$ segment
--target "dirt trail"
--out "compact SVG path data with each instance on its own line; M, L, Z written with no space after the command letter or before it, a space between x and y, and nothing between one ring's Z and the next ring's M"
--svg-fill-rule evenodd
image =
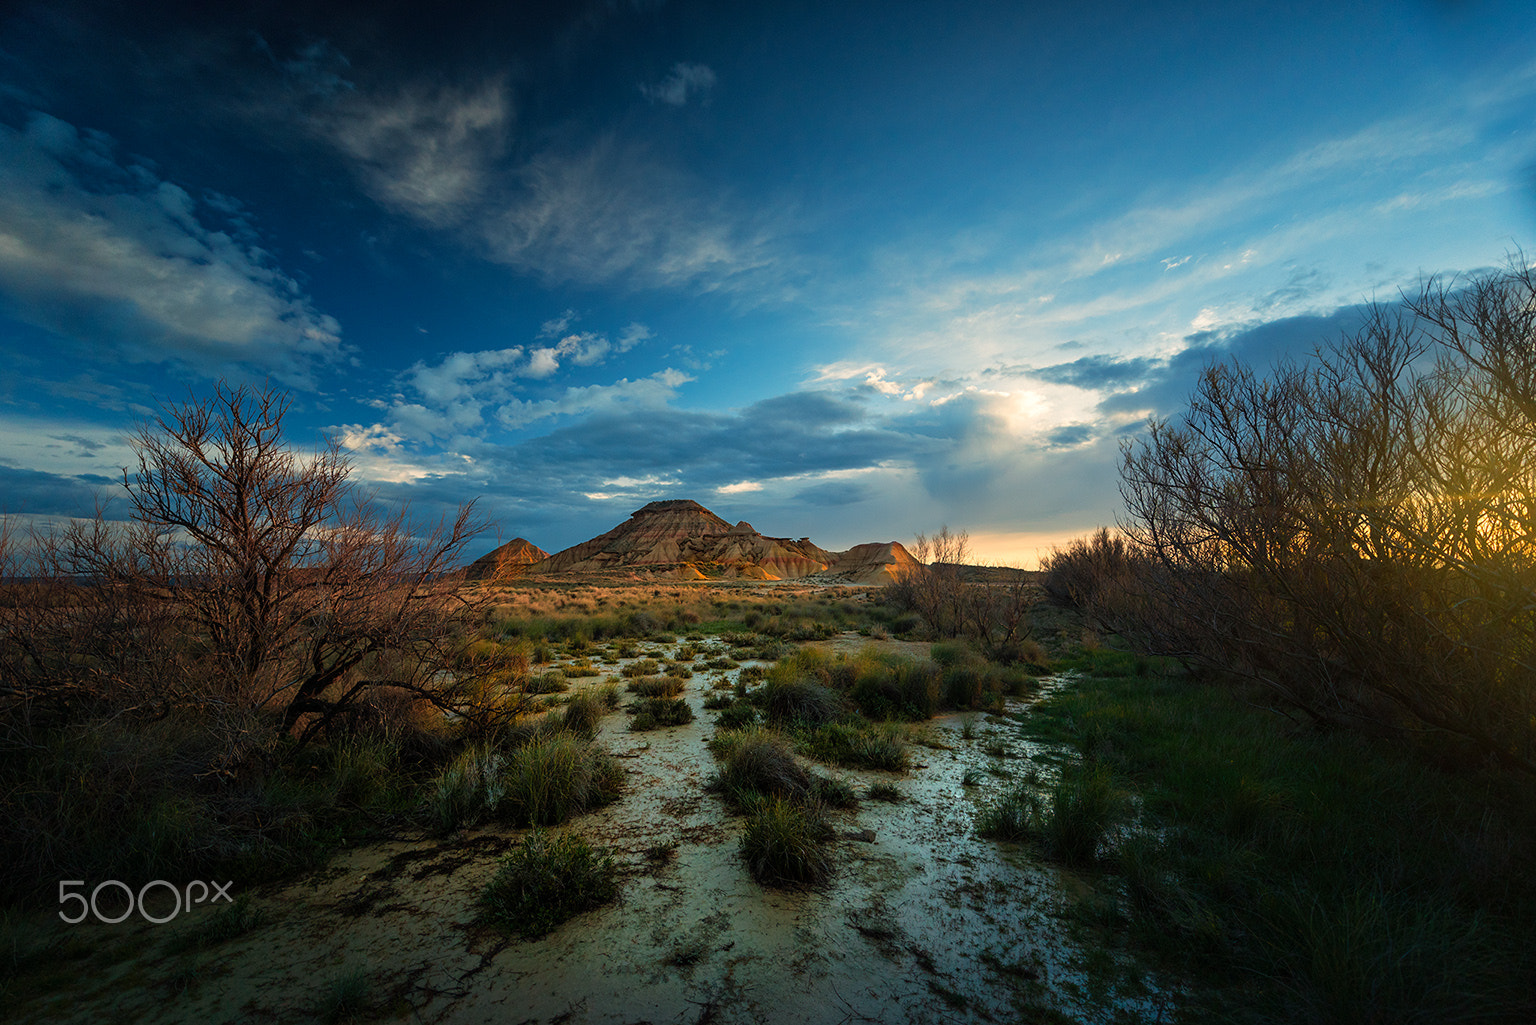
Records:
M818 768L851 781L861 796L876 782L893 783L905 797L898 804L864 800L856 810L835 813L839 836L833 883L819 891L775 891L752 882L736 852L743 822L703 789L715 766L705 745L714 715L701 707L712 677L699 674L684 693L699 718L687 726L630 734L623 712L605 718L600 738L628 770L625 797L567 827L612 848L625 874L617 903L572 920L539 942L510 939L473 922L476 896L520 832L502 827L472 831L449 839L374 844L343 854L316 876L255 894L266 916L256 931L193 957L165 955L163 938L190 925L95 927L120 956L103 955L94 985L78 984L68 1001L42 1010L50 1020L188 1022L313 1020L334 979L361 970L369 979L375 1019L434 1023L511 1022L850 1022L1015 1021L1034 1008L1053 1007L1080 1021L1100 1016L1081 1001L1084 983L1059 910L1062 881L1019 849L974 837L974 812L1028 766L1031 752L1008 720L972 717L972 739L962 737L966 716L946 716L928 724L934 747L914 747L915 767L906 774ZM964 787L966 769L982 770L983 784ZM1152 1013L1151 996L1123 1008Z

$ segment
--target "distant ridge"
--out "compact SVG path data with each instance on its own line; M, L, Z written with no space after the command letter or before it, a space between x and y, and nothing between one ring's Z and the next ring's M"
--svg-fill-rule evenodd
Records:
M834 583L888 583L919 564L898 542L863 544L841 553L822 549L805 538L796 539L764 536L743 520L733 525L694 500L684 499L654 501L633 512L629 519L601 535L551 555L527 570L540 576L660 576L680 580L729 579L779 580L818 577Z

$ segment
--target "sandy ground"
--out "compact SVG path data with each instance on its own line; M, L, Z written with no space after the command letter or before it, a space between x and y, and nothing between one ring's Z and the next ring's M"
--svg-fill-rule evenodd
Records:
M624 873L617 902L574 919L540 941L513 940L474 921L476 897L520 832L502 827L467 831L448 838L379 843L341 853L326 870L294 883L253 892L265 916L254 932L195 954L169 955L165 938L195 924L201 910L170 925L79 926L78 940L101 947L62 1000L18 1010L30 1021L279 1022L315 1020L336 978L365 972L375 1020L438 1023L511 1022L908 1022L1037 1020L1041 1008L1055 1008L1074 1020L1101 1021L1116 1009L1151 1021L1161 1000L1153 988L1132 997L1087 996L1080 956L1059 913L1065 880L1018 848L974 837L974 813L1030 765L1031 750L1006 718L972 717L974 738L961 736L966 715L937 718L926 727L933 746L913 748L915 766L905 774L819 768L848 779L861 795L875 782L891 782L904 794L901 803L868 801L838 815L836 870L831 885L816 891L765 890L749 877L736 851L743 822L704 788L715 767L704 743L715 727L701 703L717 673L695 675L684 694L699 718L687 726L630 734L623 712L608 716L599 738L628 770L623 799L566 827L611 848ZM969 767L983 770L983 783L967 789L960 780ZM850 635L834 647L864 644Z

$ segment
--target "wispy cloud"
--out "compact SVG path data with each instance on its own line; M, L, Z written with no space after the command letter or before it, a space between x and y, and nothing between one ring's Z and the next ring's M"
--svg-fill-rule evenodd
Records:
M716 85L717 77L712 69L702 64L681 62L674 65L669 74L659 82L652 84L643 84L639 87L642 94L653 103L658 102L677 107L685 106L692 97L706 98Z
M223 196L201 201L140 163L119 161L111 139L44 114L34 114L21 130L0 124L0 294L14 315L53 332L140 361L177 360L211 372L236 362L264 369L291 383L305 383L314 363L335 358L341 350L338 322L318 311L297 281L281 270L233 203Z
M495 77L468 86L414 83L384 94L351 90L337 92L333 100L319 108L310 121L312 129L348 157L364 188L382 205L438 228L460 222L485 194L494 168L505 147L514 117L505 81Z

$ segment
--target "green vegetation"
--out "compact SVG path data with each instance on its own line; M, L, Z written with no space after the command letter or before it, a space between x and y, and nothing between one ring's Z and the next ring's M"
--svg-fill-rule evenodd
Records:
M1107 653L1083 660L1093 672L1047 699L1023 727L1040 739L1065 741L1078 751L1044 799L1029 787L1011 792L982 816L977 826L995 835L1034 841L1052 857L1079 864L1096 861L1094 943L1124 944L1199 981L1191 1013L1270 1021L1527 1021L1536 1011L1528 968L1536 945L1536 814L1529 791L1495 770L1441 769L1384 739L1298 730L1261 706L1262 691L1211 686L1161 671L1135 676L1134 660ZM1141 814L1133 822L1120 788L1134 795Z
M1011 790L977 817L977 830L981 835L999 839L1036 841L1050 857L1067 864L1080 865L1093 862L1112 827L1125 816L1127 809L1124 795L1113 787L1109 767L1101 762L1066 765L1043 801L1036 791L1037 781L1031 780Z
M366 1016L372 1009L372 984L369 973L364 968L353 968L336 975L329 980L326 991L319 1004L318 1013L320 1020L330 1025L353 1021Z
M818 802L797 802L775 796L755 803L748 813L747 822L740 844L741 853L753 877L763 884L773 886L814 886L826 882L833 869L828 847L833 831Z
M657 697L674 698L682 693L686 685L685 680L677 676L644 676L630 680L627 687L629 691L643 697Z
M634 714L629 727L632 732L642 732L665 727L684 725L693 721L695 715L685 699L678 698L652 697L633 703L629 708Z
M231 902L204 910L196 922L173 937L166 947L166 953L175 954L206 949L246 934L261 925L265 917L262 910L248 893L242 893Z
M623 782L623 772L606 751L574 735L557 731L532 734L519 745L479 744L468 747L436 778L426 805L439 830L448 831L492 818L530 825L561 824L571 816L616 799Z
M796 747L799 752L816 760L839 765L904 772L909 763L905 732L901 726L894 724L873 724L865 722L840 721L796 731Z
M540 938L575 915L610 902L618 894L617 872L611 856L592 847L587 841L572 833L551 834L542 830L533 830L504 858L480 898L486 919L499 927L528 939Z

